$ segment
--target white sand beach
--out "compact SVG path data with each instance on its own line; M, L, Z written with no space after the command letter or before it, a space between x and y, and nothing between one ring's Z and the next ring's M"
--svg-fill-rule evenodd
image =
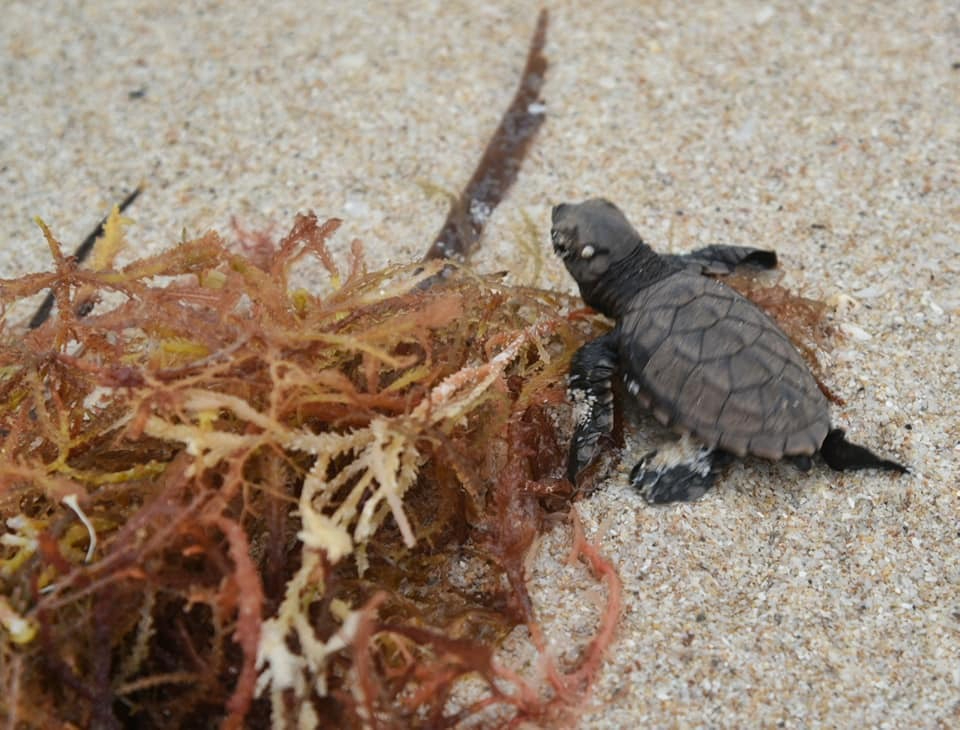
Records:
M832 315L843 336L835 341L826 381L847 403L832 412L854 441L912 465L913 474L834 473L820 463L805 475L786 463L738 462L700 502L653 508L627 485L630 462L602 488L576 505L587 531L618 568L625 588L624 618L580 727L956 727L960 725L960 11L954 2L755 3L738 1L698 3L551 2L544 124L511 192L494 212L473 265L481 271L509 270L516 281L574 292L573 282L548 248L550 206L599 194L616 202L655 249L676 252L718 242L776 249L789 287L807 296L848 303ZM539 7L526 2L221 3L93 0L83 3L7 2L0 28L0 277L49 268L49 252L32 217L41 216L70 250L139 181L147 188L129 212L136 257L161 250L188 235L239 224L285 232L299 210L344 219L333 246L344 260L350 239L362 239L370 267L421 257L444 220L447 202L430 189L459 193L514 93ZM572 533L558 526L539 545L529 582L548 637L559 656L579 648L595 627L602 593L584 567L566 565ZM541 228L545 261L541 272L517 244L526 214ZM506 642L500 658L521 670L533 660L524 628Z

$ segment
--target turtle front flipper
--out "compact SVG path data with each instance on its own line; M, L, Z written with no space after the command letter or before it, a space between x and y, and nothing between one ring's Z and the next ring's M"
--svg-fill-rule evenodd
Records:
M568 457L568 479L576 486L578 476L595 458L599 449L600 438L612 432L614 421L612 377L616 369L617 355L615 330L582 346L572 357L568 385L568 396L573 406L574 430Z
M778 261L775 251L748 247L714 244L685 254L662 256L677 265L694 273L713 276L731 275L738 266L748 266L765 270L776 268Z
M714 485L717 469L729 461L729 455L724 452L710 449L703 445L691 447L689 443L683 454L662 454L655 450L646 454L630 473L630 485L637 489L648 503L655 504L697 500Z

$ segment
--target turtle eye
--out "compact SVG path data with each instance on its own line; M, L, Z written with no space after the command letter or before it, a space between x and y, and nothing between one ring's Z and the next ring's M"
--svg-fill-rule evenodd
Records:
M588 244L583 247L580 252L580 257L584 259L592 258L596 251L594 246Z

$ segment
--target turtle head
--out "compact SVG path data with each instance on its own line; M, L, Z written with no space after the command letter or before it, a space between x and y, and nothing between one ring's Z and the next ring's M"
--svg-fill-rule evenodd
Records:
M611 317L617 317L625 301L636 292L637 288L648 282L644 269L660 269L655 264L662 261L642 240L640 236L623 214L612 202L596 197L578 204L559 204L552 209L551 239L554 251L561 259L579 286L584 301L592 307Z

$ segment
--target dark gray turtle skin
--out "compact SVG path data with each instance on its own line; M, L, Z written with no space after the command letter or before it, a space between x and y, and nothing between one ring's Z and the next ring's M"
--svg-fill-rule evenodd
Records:
M733 289L713 277L730 273L742 264L772 269L777 263L775 252L735 246L709 246L685 255L660 256L647 246L616 205L599 198L576 204L562 204L553 208L551 237L554 249L576 281L585 303L617 322L609 333L583 346L572 359L568 391L574 406L575 427L568 464L568 476L573 483L599 452L602 438L611 432L614 419L613 377L619 375L629 392L663 424L697 441L692 454L675 464L660 464L652 451L634 469L630 479L651 503L697 499L713 484L717 468L734 456L757 456L772 460L788 458L806 471L817 453L835 470L873 468L904 472L906 468L845 440L843 430L831 428L828 403L802 356L770 317Z

